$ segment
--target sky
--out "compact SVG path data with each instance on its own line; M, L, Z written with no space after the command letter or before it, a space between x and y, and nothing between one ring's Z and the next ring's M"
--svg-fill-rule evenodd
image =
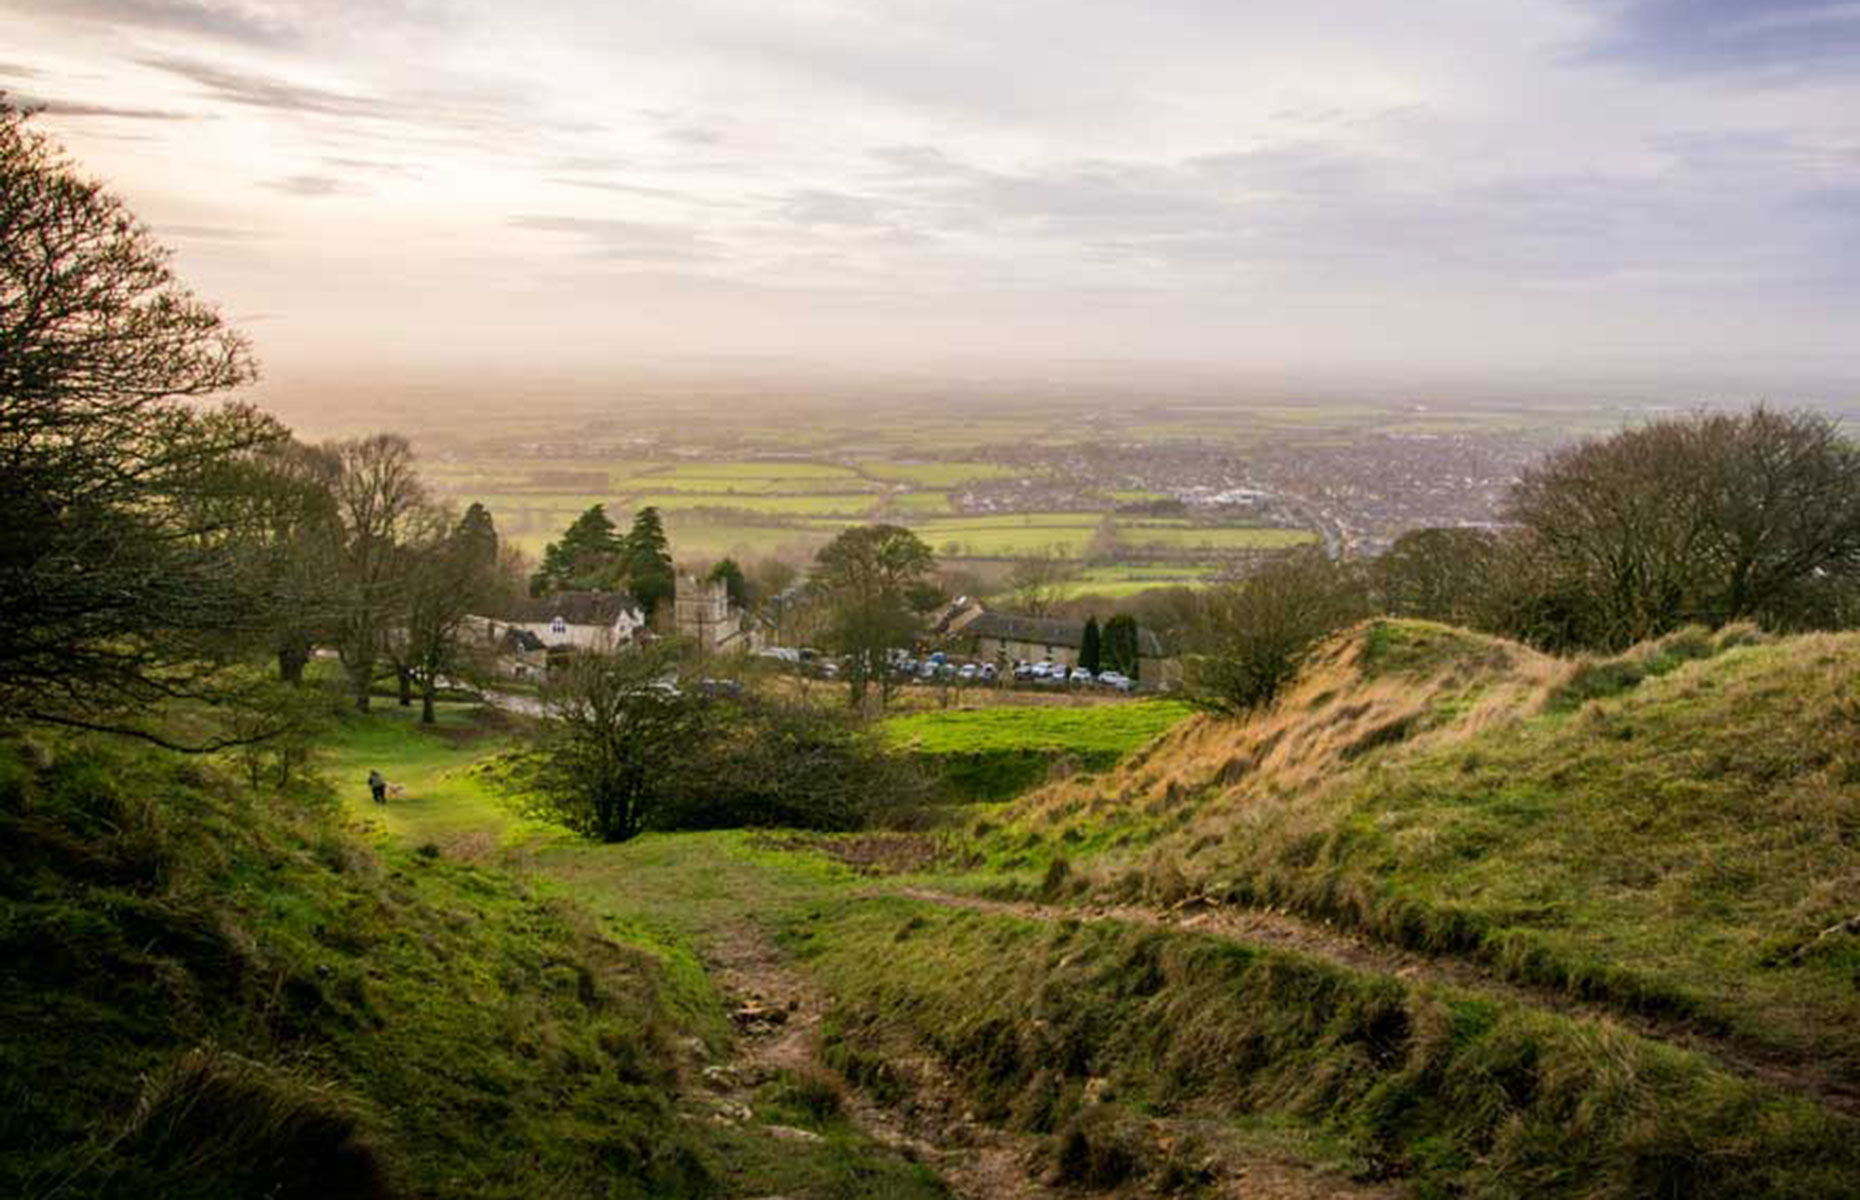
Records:
M1051 363L1108 360L1315 373L1436 370L1530 377L1615 368L1772 381L1860 374L1860 3L1843 0L877 0L0 0L0 84L171 244L186 281L249 331L270 374L435 368L596 373L632 362L764 356L827 364Z

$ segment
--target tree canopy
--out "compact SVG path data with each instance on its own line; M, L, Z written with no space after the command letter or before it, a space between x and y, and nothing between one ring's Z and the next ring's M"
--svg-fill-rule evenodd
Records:
M931 549L909 529L887 523L848 528L818 552L812 584L828 606L830 643L846 656L850 699L854 705L863 704L869 683L878 680L882 697L891 676L884 668L888 651L907 645L922 625L910 602L911 591L931 573L935 564Z
M657 611L660 605L674 596L676 588L676 573L669 545L658 510L652 506L645 506L638 511L628 532L621 543L621 560L626 584L649 618Z
M567 590L615 587L623 571L623 545L603 504L595 504L580 514L559 540L546 545L542 562L530 581L530 594L539 596Z
M115 195L78 171L22 112L0 101L0 505L8 516L0 528L0 713L89 726L134 727L139 709L160 698L203 694L210 688L208 665L262 623L246 588L239 526L228 524L227 507L207 501L235 484L226 464L284 441L283 427L249 407L200 408L195 402L250 383L257 375L246 341L174 277L168 253Z

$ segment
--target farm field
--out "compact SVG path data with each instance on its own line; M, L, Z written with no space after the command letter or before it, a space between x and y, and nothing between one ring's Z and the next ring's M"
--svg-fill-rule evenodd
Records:
M1061 595L1135 596L1151 587L1194 582L1205 573L1181 560L1198 559L1225 563L1310 542L1312 533L1262 524L1197 524L1183 518L1117 514L1116 506L1171 498L1169 492L1097 466L1061 468L1047 455L1080 435L1066 408L953 416L931 407L890 412L886 421L840 423L838 438L807 437L812 422L738 424L727 403L682 409L677 450L641 455L631 446L665 440L665 431L628 436L628 449L608 459L590 451L613 436L595 437L587 451L568 444L525 443L513 455L450 450L432 464L431 478L441 495L460 507L475 501L488 506L506 543L535 558L587 507L600 502L622 528L639 508L650 504L664 513L675 557L699 565L725 555L752 559L775 555L800 564L846 526L888 520L914 529L946 565L999 575L1015 559L1053 554L1079 559L1107 550L1106 535L1114 530L1116 561L1065 586ZM1186 425L1218 424L1223 407L1187 411Z
M649 505L669 514L681 510L731 510L750 513L809 517L837 515L853 519L862 518L880 503L881 497L863 493L844 494L776 495L765 494L743 495L690 492L651 492L635 494L626 498L624 508L630 512Z
M1017 469L994 463L953 461L945 462L896 462L867 460L858 464L859 471L869 478L887 482L905 483L932 488L948 488L961 484L983 480L1015 478L1024 472Z

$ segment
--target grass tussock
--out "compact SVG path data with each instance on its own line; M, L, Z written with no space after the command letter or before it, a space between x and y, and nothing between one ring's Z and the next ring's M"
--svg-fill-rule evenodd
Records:
M1048 1135L1053 1180L1103 1187L1142 1177L1161 1183L1180 1173L1134 1132L1136 1115L1279 1128L1332 1167L1363 1178L1402 1178L1420 1195L1815 1197L1853 1193L1860 1185L1860 1128L1814 1103L1737 1078L1694 1054L1642 1039L1611 1025L1574 1020L1190 934L1077 923L1057 926L900 903L847 905L796 925L790 937L830 986L838 1004L827 1032L831 1051L851 1060L929 1052L942 1063L983 1117ZM902 922L915 923L908 940L893 937Z
M380 1139L378 1118L340 1089L302 1073L265 1065L209 1046L183 1053L146 1080L132 1116L112 1150L132 1167L132 1177L114 1180L119 1191L184 1200L211 1200L230 1195L262 1195L280 1200L383 1200L401 1193Z

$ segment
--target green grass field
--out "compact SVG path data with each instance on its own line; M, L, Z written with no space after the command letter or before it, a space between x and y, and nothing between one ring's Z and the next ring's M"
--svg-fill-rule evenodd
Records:
M1188 716L1192 710L1180 701L1146 700L1073 707L1045 706L997 706L968 710L948 710L890 718L882 725L886 737L894 744L929 754L958 754L1005 750L1035 750L1121 756L1144 744Z
M812 517L823 516L843 516L851 520L860 519L874 509L882 498L870 493L815 495L780 495L689 491L672 493L651 492L629 496L625 508L632 510L651 505L669 513L692 510L733 510L764 515Z
M915 713L888 718L881 727L886 740L920 758L943 778L953 794L964 800L1002 800L1038 784L1056 767L1102 772L1186 717L1190 709L1176 701L1132 701L1081 706L1008 705Z

